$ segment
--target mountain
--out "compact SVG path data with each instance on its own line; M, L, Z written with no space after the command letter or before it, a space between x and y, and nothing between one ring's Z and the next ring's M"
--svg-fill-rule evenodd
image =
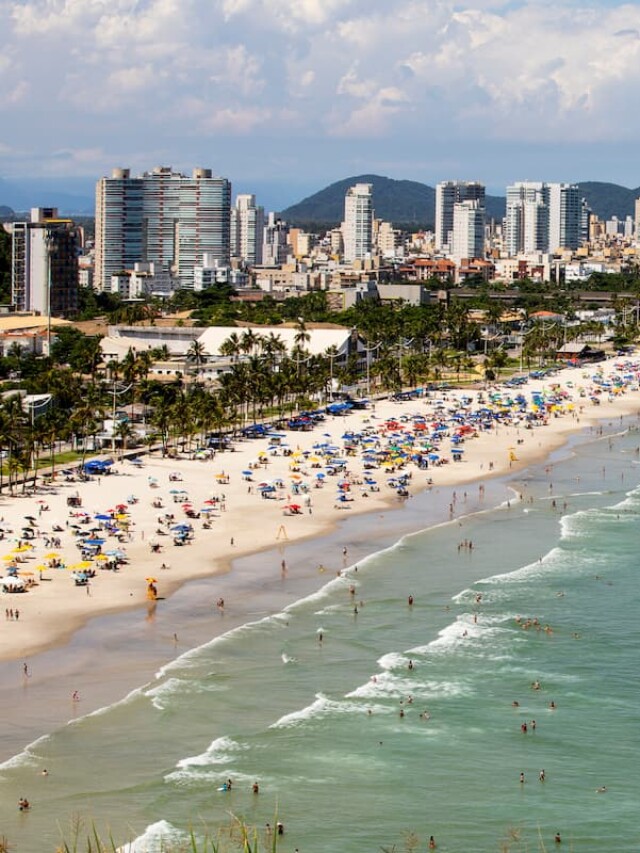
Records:
M425 184L406 180L396 180L375 175L360 175L336 182L282 211L283 218L292 224L317 225L337 225L342 221L344 213L344 197L347 189L357 183L369 183L373 185L373 204L376 216L395 224L433 226L435 219L435 189ZM602 220L611 219L614 215L620 218L634 214L635 199L640 197L640 189L630 189L616 184L603 182L581 182L579 186L592 211ZM488 217L501 221L505 214L505 197L486 195L486 208Z
M623 219L628 215L634 216L635 199L640 197L640 188L630 189L613 183L595 182L581 182L579 186L583 195L592 211L602 220L612 219L613 215Z
M408 180L397 180L375 175L360 175L336 182L296 204L282 211L283 218L293 224L299 223L338 224L342 221L344 213L344 199L347 189L357 183L368 183L373 185L373 204L376 217L397 224L410 225L433 226L435 219L435 189L428 185ZM489 217L500 218L504 216L505 202L504 198L493 196L486 196L486 206Z
M33 207L57 207L62 215L94 215L95 209L94 180L90 178L24 178L6 179L0 178L0 205L9 207L18 212L27 212Z
M8 207L9 206L0 205L0 220L5 219L10 219L14 216L14 212L12 208Z

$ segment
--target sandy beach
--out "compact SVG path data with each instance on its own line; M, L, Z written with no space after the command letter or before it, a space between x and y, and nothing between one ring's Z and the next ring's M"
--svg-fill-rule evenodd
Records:
M268 438L237 441L232 452L217 453L214 458L163 459L145 454L140 462L116 461L107 474L79 482L59 474L54 484L31 496L1 497L3 577L15 575L26 591L1 593L6 615L0 635L0 660L28 660L29 655L60 644L93 617L133 608L158 605L188 580L230 571L233 558L324 534L348 514L368 513L398 505L410 495L436 486L456 486L510 473L545 458L572 434L602 419L611 421L640 410L639 364L616 357L600 365L570 369L517 388L494 387L480 391L447 390L404 402L385 400L342 417L329 415L312 430L281 433L277 444ZM91 574L87 584L75 583L83 570ZM455 503L450 506L450 518L456 515Z

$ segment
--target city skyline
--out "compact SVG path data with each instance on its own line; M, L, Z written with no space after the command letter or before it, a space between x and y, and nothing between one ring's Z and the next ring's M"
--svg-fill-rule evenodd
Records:
M138 171L150 162L182 164L205 162L249 193L255 180L293 186L291 201L341 177L370 173L413 179L432 185L448 175L467 180L479 177L491 192L517 179L557 181L603 180L635 187L636 83L640 70L640 8L599 0L548 5L532 1L519 4L473 0L462 6L395 0L376 10L362 0L226 0L213 4L200 0L121 0L109 7L90 0L8 0L0 6L0 175L6 178L27 176L86 176L95 179L120 162Z

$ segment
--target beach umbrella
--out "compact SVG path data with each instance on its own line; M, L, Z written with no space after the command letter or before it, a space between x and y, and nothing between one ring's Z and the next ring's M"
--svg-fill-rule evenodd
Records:
M93 517L97 520L104 521L108 521L112 520L110 515L102 514L98 514Z
M148 577L144 579L149 583L156 583L157 581L157 579L153 577Z
M84 544L89 546L96 547L100 546L104 544L106 540L102 539L85 539Z

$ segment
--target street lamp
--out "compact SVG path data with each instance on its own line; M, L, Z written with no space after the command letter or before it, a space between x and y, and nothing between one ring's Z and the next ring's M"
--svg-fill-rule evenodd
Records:
M371 360L370 355L374 352L381 346L381 341L369 348L363 347L366 355L366 374L367 396L368 398L370 395L370 368Z
M112 452L115 456L115 437L116 439L115 431L116 409L116 397L127 392L132 387L132 383L130 383L125 387L121 387L118 391L117 384L123 384L113 380L113 387L112 418L112 437L111 442Z
M51 355L51 304L52 282L52 259L54 251L58 248L58 244L55 235L48 230L44 237L44 242L47 254L47 297L46 301L47 313L47 356Z

